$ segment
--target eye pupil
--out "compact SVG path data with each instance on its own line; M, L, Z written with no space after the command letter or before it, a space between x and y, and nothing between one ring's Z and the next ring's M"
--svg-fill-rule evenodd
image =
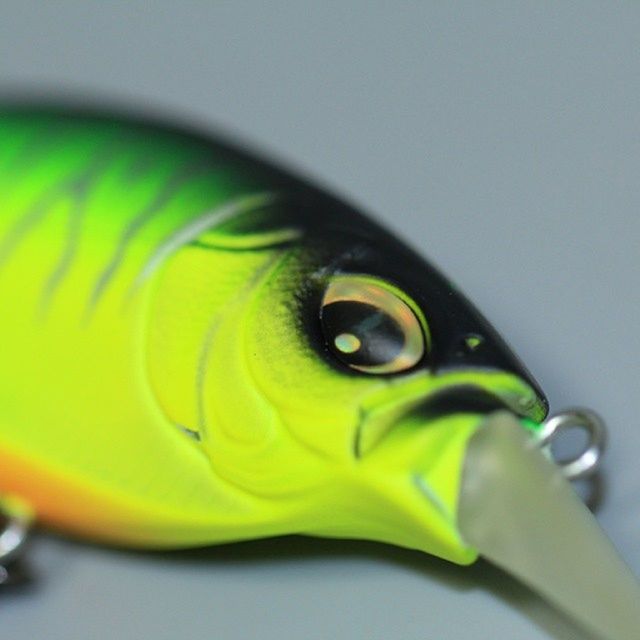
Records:
M335 337L334 343L337 349L343 353L350 354L357 352L361 347L361 341L357 336L351 333L342 333Z
M323 323L329 339L337 350L336 355L346 361L347 365L362 367L378 367L393 361L402 350L404 343L403 330L393 318L372 305L357 301L338 301L326 306L323 311Z

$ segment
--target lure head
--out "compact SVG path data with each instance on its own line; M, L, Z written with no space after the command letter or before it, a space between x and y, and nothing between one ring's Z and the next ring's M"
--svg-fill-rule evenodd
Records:
M151 345L152 379L169 416L195 434L211 462L213 472L247 498L248 537L276 532L302 532L316 535L367 538L417 548L465 564L477 556L461 538L457 526L457 498L466 443L486 413L500 407L539 423L547 412L546 400L535 382L488 323L453 286L420 257L365 218L333 200L317 197L283 205L279 199L262 201L225 227L213 229L174 257L165 270L156 297L157 348ZM154 366L154 358L185 358L186 353L197 354L185 366L196 386L195 396L181 387L179 367ZM173 350L163 318L169 308L173 327L195 326L193 346L185 346L185 331ZM196 295L221 300L206 312L182 297ZM262 522L277 523L279 528L259 529ZM176 308L186 317L176 320Z
M376 540L418 549L465 565L481 553L520 578L588 628L614 640L633 637L639 625L637 602L640 589L586 508L526 432L539 430L548 405L538 386L492 328L462 295L426 262L376 226L340 204L318 197L289 208L270 198L258 198L231 226L213 229L174 256L159 279L152 316L149 363L152 383L166 414L196 438L236 513L229 513L231 539L293 533ZM611 594L615 607L602 600L601 593Z

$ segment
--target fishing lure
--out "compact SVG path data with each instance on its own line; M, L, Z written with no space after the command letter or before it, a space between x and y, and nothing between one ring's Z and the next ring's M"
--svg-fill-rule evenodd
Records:
M141 548L178 548L293 533L376 540L416 549L465 565L482 554L507 568L604 638L629 639L640 629L638 586L565 480L593 468L603 446L603 426L592 413L565 413L546 421L547 402L540 388L490 325L446 278L394 237L344 202L272 165L221 142L137 120L60 109L0 107L0 325L0 495L8 523L0 539L0 559L17 555L32 518L51 528L96 541ZM591 446L570 465L560 469L548 456L548 441L566 425L582 425L590 432Z

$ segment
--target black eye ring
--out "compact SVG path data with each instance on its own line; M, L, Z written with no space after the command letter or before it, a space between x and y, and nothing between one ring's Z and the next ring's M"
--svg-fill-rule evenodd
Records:
M322 302L320 316L325 342L330 352L340 361L355 370L371 374L392 374L406 371L420 362L428 350L429 338L426 322L416 305L402 292L389 284L369 276L361 275L341 275L334 278L327 287Z

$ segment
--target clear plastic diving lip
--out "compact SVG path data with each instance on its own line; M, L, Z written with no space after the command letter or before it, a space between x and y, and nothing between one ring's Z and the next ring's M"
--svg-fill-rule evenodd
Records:
M521 426L517 418L507 412L491 414L470 440L462 478L459 514L459 527L464 539L486 558L518 578L585 628L604 640L638 640L640 636L640 585L599 526L595 518L579 498L558 467L542 453L537 443Z

